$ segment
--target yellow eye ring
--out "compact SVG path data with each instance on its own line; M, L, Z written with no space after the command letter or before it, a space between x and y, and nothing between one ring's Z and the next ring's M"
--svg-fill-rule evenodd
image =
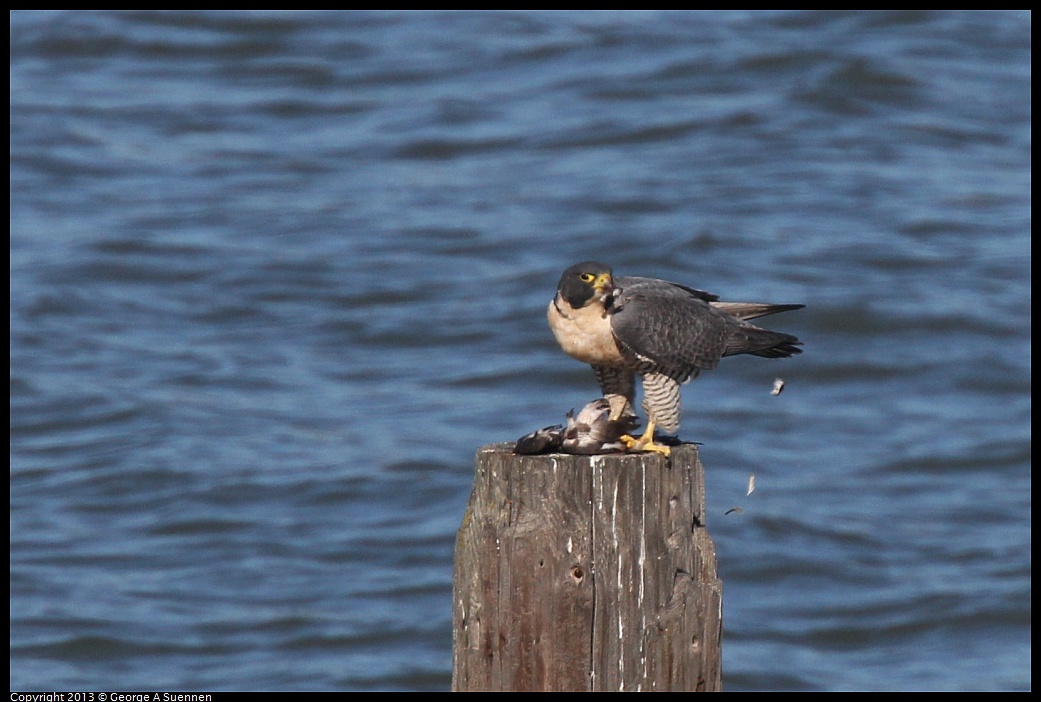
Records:
M588 283L593 282L595 278L594 274L588 273L582 273L579 277L583 282Z

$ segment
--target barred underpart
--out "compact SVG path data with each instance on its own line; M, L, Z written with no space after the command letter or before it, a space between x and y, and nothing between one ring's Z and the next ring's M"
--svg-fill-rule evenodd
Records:
M667 375L663 374L650 372L642 376L644 399L642 405L649 418L665 433L674 434L678 431L680 423L680 383Z
M598 381L605 398L609 401L611 408L610 418L617 420L622 417L635 415L635 411L632 405L635 395L635 374L631 369L615 366L593 366Z

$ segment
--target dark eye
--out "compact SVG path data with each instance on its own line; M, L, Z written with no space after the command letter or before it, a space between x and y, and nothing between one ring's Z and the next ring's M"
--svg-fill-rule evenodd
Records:
M595 278L594 274L588 273L583 273L578 277L584 282L588 283L592 282Z

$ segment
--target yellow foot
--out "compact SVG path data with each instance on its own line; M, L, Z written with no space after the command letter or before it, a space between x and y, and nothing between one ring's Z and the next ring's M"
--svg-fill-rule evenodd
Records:
M639 440L634 438L627 434L625 434L619 437L619 441L625 444L628 450L633 450L639 444Z
M653 421L649 421L647 429L639 439L635 439L628 435L624 435L619 439L626 445L628 450L633 451L646 451L659 453L667 457L671 452L670 447L660 444L654 443L653 438L655 424Z
M671 449L667 446L655 443L652 441L642 447L642 451L647 451L659 453L667 457L671 455Z

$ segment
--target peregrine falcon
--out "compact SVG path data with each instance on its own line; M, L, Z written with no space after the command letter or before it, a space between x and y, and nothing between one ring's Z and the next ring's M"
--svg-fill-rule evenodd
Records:
M725 355L749 354L766 358L786 358L801 352L801 342L794 336L757 327L746 320L805 307L798 304L741 303L720 301L717 295L668 281L643 277L613 277L611 267L599 262L582 262L565 269L547 313L549 324L558 343L569 356L590 364L611 407L611 420L633 415L635 376L640 374L644 391L643 407L649 420L641 438L622 437L631 449L669 454L669 447L653 442L655 428L674 435L680 426L680 385L696 377L704 369L714 369Z

